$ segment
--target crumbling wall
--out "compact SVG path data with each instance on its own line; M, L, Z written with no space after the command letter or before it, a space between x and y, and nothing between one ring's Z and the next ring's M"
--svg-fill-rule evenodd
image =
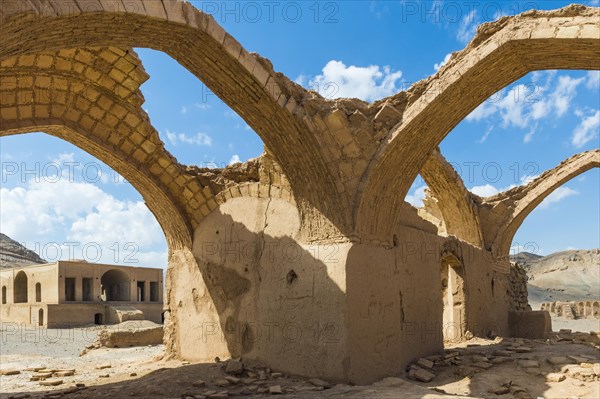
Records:
M528 302L528 296L527 285L528 277L524 268L517 263L513 263L510 268L509 283L509 302L510 310L519 311L531 311L532 309Z

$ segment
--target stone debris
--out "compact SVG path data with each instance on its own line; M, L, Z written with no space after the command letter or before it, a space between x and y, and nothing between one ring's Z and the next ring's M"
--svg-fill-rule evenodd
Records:
M219 387L228 387L232 384L229 381L223 378L221 378L213 381L213 384Z
M63 380L57 379L48 379L40 381L39 380L39 384L43 386L57 386L63 384Z
M567 377L563 374L559 373L551 373L546 375L546 381L551 382L560 382L565 380L566 378Z
M111 364L102 364L95 367L95 368L99 370L110 368L112 367Z
M521 367L528 368L539 368L540 364L539 365L539 361L535 360L522 360L518 361L518 363Z
M408 377L411 379L423 382L429 382L433 380L436 376L435 374L431 372L416 366L411 366L411 368L408 373Z
M554 356L546 359L547 361L548 362L553 365L559 365L566 364L570 362L570 359L566 357L560 356Z
M232 359L227 362L227 364L225 370L226 373L236 375L243 373L244 367L243 363L238 360Z
M323 380L314 378L307 381L316 387L321 387L319 388L327 389L331 388L331 384Z
M193 381L192 386L197 387L204 387L206 386L206 382L202 380L198 380L194 382Z
M416 365L426 369L432 370L434 366L434 362L423 358L420 358L416 363Z
M282 389L280 385L269 386L269 393L273 395L278 394L283 394L283 393Z
M0 375L7 375L5 376L13 375L17 375L21 373L21 371L20 370L12 369L6 369L4 370L0 370Z

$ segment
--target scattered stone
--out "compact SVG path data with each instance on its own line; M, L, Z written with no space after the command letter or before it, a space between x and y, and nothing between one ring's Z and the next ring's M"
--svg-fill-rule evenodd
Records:
M278 378L282 378L284 374L277 372L271 374L271 377L275 379Z
M32 397L29 395L31 394L23 393L19 393L9 396L9 399L24 399Z
M215 385L219 387L227 387L231 385L231 384L228 380L224 379L217 379L213 381L214 385Z
M435 377L436 375L424 369L420 368L411 368L409 371L408 376L410 379L417 380L423 382L428 382L432 381Z
M241 380L239 378L232 376L227 376L223 378L232 384L239 384Z
M514 348L515 352L520 353L530 353L532 350L532 348L523 346L519 347Z
M234 375L238 375L242 373L244 367L242 362L234 359L230 359L227 363L225 370L226 373Z
M41 370L45 369L45 366L34 366L32 367L28 367L24 369L24 371L33 372L37 372Z
M280 385L276 385L274 386L270 386L269 389L269 393L273 395L278 394L283 394L283 393L282 389Z
M538 361L534 360L521 360L517 362L521 367L528 368L538 368L540 365Z
M472 332L468 331L467 331L464 336L466 340L470 340L474 338L474 334Z
M65 370L61 371L58 371L54 373L54 376L59 377L65 377L72 376L76 373L75 372L74 370Z
M488 358L486 356L478 355L474 355L471 357L473 362L488 362Z
M565 380L566 378L567 377L563 374L557 373L551 373L547 375L546 376L546 381L551 382L560 382Z
M502 395L510 393L510 389L511 388L502 386L492 390L491 393L493 393L497 395Z
M434 362L431 361L423 358L421 358L415 363L419 366L423 368L431 370L432 368L433 370Z
M198 380L192 383L193 388L194 387L198 387L201 388L206 386L206 382L202 380Z
M491 360L491 363L495 364L499 364L512 361L513 359L509 357L499 356Z
M102 364L95 367L95 368L99 370L110 368L112 367L111 364Z
M494 366L492 364L488 362L477 362L472 364L474 365L472 366L482 369L487 370Z
M534 375L541 375L541 371L540 368L534 367L530 368L526 368L525 370L527 374Z
M17 375L21 373L21 371L20 370L12 369L6 369L4 370L0 370L0 375L7 375L5 376L13 375Z
M109 378L110 375L108 374L103 374L98 376L100 377L98 378Z
M569 355L566 357L572 360L576 363L583 363L588 362L588 359L584 357L577 356L571 355Z
M564 364L569 363L569 359L567 357L559 356L555 356L547 358L547 361L553 365L560 365Z
M320 379L316 379L316 378L314 379L310 379L308 382L317 387L320 387L324 389L327 389L331 387L331 386L332 385L327 382Z
M49 379L45 380L39 381L39 384L43 386L57 386L63 384L63 381L59 379Z
M129 376L132 377L136 377L137 375L137 373L133 372L132 374L131 372Z
M53 373L35 373L37 374L33 374L30 378L30 381L41 381L52 377Z
M222 391L224 392L219 392L211 394L212 395L207 395L207 399L226 399L229 397L229 393L226 391Z

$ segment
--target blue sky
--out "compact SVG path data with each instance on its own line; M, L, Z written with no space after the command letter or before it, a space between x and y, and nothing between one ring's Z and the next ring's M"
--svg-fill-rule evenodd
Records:
M392 94L434 73L451 52L464 48L480 23L532 9L554 9L570 3L565 1L464 1L387 1L225 2L191 1L199 8L214 15L215 19L250 51L255 51L271 60L276 70L328 97L350 96L372 101ZM52 260L57 256L84 258L90 260L166 267L166 241L154 217L147 211L137 191L107 167L70 144L42 133L0 138L2 168L0 230ZM459 170L468 188L481 195L490 195L538 175L573 154L599 147L600 113L600 73L582 71L547 71L532 73L499 92L470 115L441 144L442 152ZM209 166L221 166L259 156L263 149L261 139L204 85L167 55L149 49L137 49L150 78L141 88L146 99L144 107L168 148L182 163ZM515 238L515 245L543 254L570 248L600 247L599 171L592 170L566 184L529 216ZM418 206L426 184L418 177L406 199ZM597 0L585 4L597 5Z

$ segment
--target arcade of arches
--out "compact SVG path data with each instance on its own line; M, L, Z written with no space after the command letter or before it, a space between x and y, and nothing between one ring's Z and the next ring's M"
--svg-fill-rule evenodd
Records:
M131 0L124 3L92 0L48 0L43 2L3 1L0 12L0 135L43 131L73 143L119 172L139 191L164 230L170 249L167 275L165 337L167 351L184 359L199 360L242 356L290 373L361 383L371 382L390 374L419 357L441 349L450 323L452 338L459 338L468 331L478 336L510 335L509 243L521 223L542 199L563 183L600 162L598 150L577 155L527 185L484 199L470 193L436 148L452 128L492 94L531 71L547 69L600 69L600 9L576 6L545 12L533 11L482 25L469 46L454 55L436 74L395 95L372 103L351 99L328 100L275 72L269 61L246 50L211 18L187 2L172 0ZM258 159L219 170L182 165L167 151L142 107L144 100L138 88L148 77L132 47L146 47L165 52L193 73L249 124L265 143L266 153ZM444 233L402 200L418 173L422 173L432 191L425 210L444 220ZM119 276L106 277L107 295L119 295Z

